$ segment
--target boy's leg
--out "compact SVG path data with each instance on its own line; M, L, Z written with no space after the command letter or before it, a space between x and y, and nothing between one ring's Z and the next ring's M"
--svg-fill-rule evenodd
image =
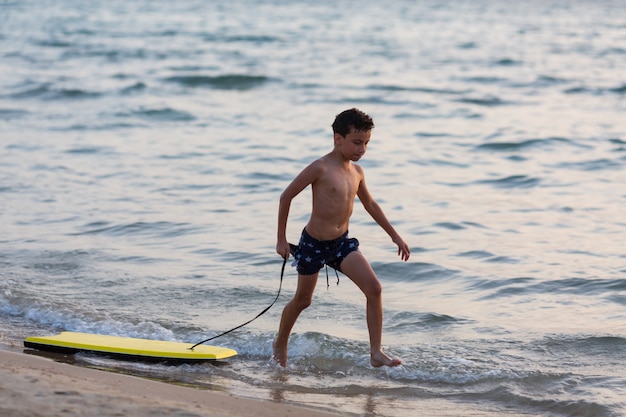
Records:
M397 366L402 363L400 359L389 358L382 350L382 325L383 319L382 288L380 283L369 263L360 251L353 251L345 258L341 264L341 270L347 276L359 287L366 297L367 302L366 313L370 341L371 355L371 365L375 367L386 366Z
M317 281L318 273L310 275L298 275L298 282L296 292L294 296L285 306L282 313L278 334L273 345L273 357L280 366L286 367L288 350L288 340L292 329L301 312L311 304L313 294Z

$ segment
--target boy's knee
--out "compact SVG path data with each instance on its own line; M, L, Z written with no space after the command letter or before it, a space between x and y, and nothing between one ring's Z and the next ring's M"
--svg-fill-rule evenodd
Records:
M372 289L373 295L376 297L381 297L382 295L382 287L380 283L377 283Z
M304 296L300 296L302 297L296 297L294 300L296 305L299 310L303 310L309 307L312 303L312 297Z
M371 299L383 297L382 296L382 285L377 281L367 287L364 292L367 298L373 298Z

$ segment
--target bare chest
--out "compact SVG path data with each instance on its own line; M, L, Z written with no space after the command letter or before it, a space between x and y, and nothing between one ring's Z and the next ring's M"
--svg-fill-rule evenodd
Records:
M355 195L357 194L360 182L359 176L352 170L346 171L331 172L321 178L317 185L318 190L316 191L326 193L330 198L349 199L354 199Z

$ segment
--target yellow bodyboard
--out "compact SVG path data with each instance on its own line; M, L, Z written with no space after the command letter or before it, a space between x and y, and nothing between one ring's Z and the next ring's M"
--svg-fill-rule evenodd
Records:
M189 349L194 345L189 343L134 338L74 332L63 332L54 336L32 337L26 338L24 342L25 347L41 350L66 353L89 352L132 360L156 362L162 361L169 362L191 362L212 361L224 359L237 355L236 351L229 348L204 345L198 345L192 350Z

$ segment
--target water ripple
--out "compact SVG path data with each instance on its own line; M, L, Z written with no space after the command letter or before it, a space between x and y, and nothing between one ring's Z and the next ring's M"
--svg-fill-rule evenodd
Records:
M249 90L261 86L271 80L265 76L256 76L236 74L227 74L225 75L212 76L196 75L185 75L166 77L165 81L179 84L186 87L209 87L222 90Z
M70 233L70 235L92 235L103 234L113 236L140 235L156 236L164 238L171 237L176 237L199 232L197 227L187 223L175 223L164 221L158 222L136 222L125 224L111 225L107 222L96 222L85 225L83 231L75 233Z
M476 150L501 151L507 151L505 152L526 150L528 148L541 147L554 144L571 144L572 140L566 138L556 137L552 137L550 138L546 138L530 139L519 142L494 142L481 144L475 147Z
M485 180L481 180L473 182L475 184L480 184L491 185L497 188L532 188L537 186L541 183L541 179L537 178L530 177L526 175L514 175L496 179Z

